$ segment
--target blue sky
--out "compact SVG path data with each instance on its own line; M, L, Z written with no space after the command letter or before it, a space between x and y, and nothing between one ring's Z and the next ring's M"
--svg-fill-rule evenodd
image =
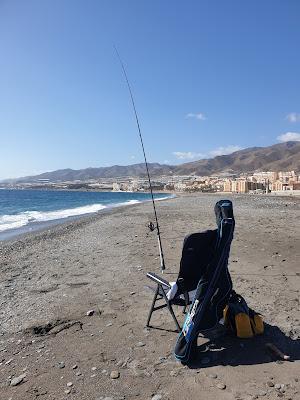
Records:
M174 164L212 156L251 146L265 146L289 139L300 139L300 2L296 0L208 1L84 0L0 0L0 178L15 177L68 167L75 168L130 164L142 161L142 155L129 96L121 69L113 48L115 42L123 59L134 93L149 161Z

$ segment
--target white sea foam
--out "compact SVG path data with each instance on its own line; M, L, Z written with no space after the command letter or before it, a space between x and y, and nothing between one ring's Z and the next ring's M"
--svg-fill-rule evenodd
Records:
M141 201L137 200L136 200L132 199L134 200L129 200L125 202L112 204L111 207L115 207L124 206L136 204L141 203Z
M16 229L25 226L30 223L35 222L43 222L60 219L92 213L94 213L103 209L108 208L101 204L93 204L91 205L83 206L70 209L65 209L61 210L42 212L44 211L27 211L14 215L6 215L0 216L0 232L2 232L11 229Z
M165 197L157 198L154 200L157 201L165 200L169 199L176 198L176 195L174 194L166 196Z

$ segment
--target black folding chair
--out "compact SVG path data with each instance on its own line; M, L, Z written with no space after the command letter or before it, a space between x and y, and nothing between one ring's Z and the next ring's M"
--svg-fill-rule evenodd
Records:
M186 236L184 240L179 272L176 282L177 290L173 298L168 299L167 295L172 287L171 283L162 278L154 273L147 273L147 277L157 284L154 296L147 320L146 326L151 327L150 322L153 312L164 308L168 309L176 325L177 330L180 332L181 328L173 309L173 305L179 306L183 307L183 313L185 313L186 309L193 301L193 291L195 291L198 283L202 276L207 266L213 258L218 238L218 229L195 233ZM161 304L156 305L157 301Z

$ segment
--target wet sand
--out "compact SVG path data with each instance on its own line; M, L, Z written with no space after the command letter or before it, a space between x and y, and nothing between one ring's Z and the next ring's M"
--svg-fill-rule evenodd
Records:
M245 297L251 307L262 313L267 324L265 336L249 340L240 340L227 336L217 339L213 348L200 347L197 359L191 367L183 366L174 360L173 351L177 335L173 322L166 310L156 312L152 324L161 329L144 329L153 294L146 286L152 284L145 276L148 271L159 272L159 260L155 233L148 233L147 223L154 218L150 203L117 209L51 228L43 232L37 232L0 244L0 321L0 399L99 399L164 399L253 399L261 397L265 399L300 399L300 307L299 303L300 281L299 257L300 253L300 202L298 198L289 198L243 195L233 197L225 195L233 200L236 219L236 229L230 259L230 269L235 289ZM195 195L177 197L157 204L167 268L165 279L174 280L177 274L183 238L186 234L215 227L213 208L220 195ZM265 351L265 342L272 342L293 358L294 362L280 362ZM184 319L181 310L176 310L180 323ZM11 387L17 376L21 382ZM88 310L94 310L93 315L87 316Z

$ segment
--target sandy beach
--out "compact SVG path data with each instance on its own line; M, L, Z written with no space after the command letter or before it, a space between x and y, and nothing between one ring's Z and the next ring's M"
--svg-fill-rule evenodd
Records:
M300 199L247 195L226 196L233 201L236 220L236 228L229 265L235 289L244 296L250 306L262 314L266 323L265 335L253 339L241 340L228 336L217 338L215 345L200 354L194 365L187 367L175 361L173 351L177 335L173 321L166 310L156 312L152 322L158 329L146 329L145 325L153 294L146 286L153 284L145 277L148 271L160 273L156 236L147 230L147 222L153 219L152 205L148 203L119 208L14 239L0 244L0 400L55 399L107 400L134 399L174 400L185 399L278 399L300 399L300 307L299 303L300 283ZM164 279L176 280L184 235L215 227L213 208L220 195L196 194L182 196L157 203L167 269ZM278 360L267 352L264 345L270 341L292 358L291 362ZM179 308L177 314L181 324L185 318Z

